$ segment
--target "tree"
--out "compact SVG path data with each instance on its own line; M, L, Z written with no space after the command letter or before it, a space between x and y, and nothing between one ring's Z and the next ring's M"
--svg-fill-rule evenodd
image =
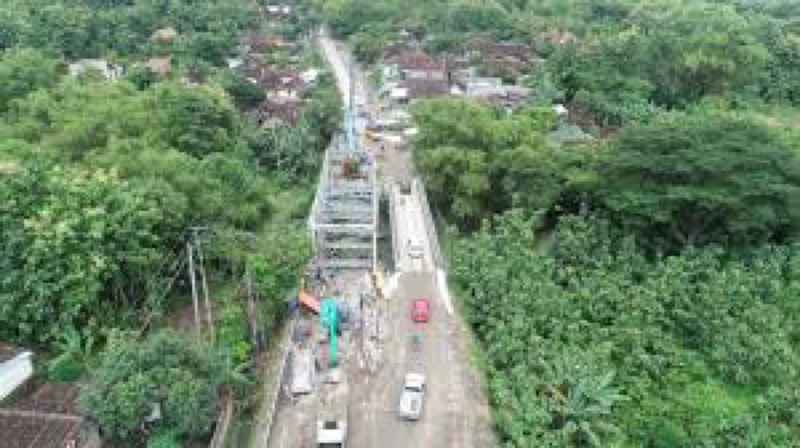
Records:
M310 242L305 231L291 225L282 225L268 238L260 243L260 254L251 256L247 260L248 268L254 279L257 294L259 298L260 317L263 328L268 331L273 331L283 317L282 310L289 292L296 286L302 274L301 270L311 255Z
M434 99L418 102L412 108L412 112L415 122L420 124L420 132L415 141L415 147L420 151L447 145L486 150L491 148L495 115L490 109L470 100L456 97L448 98Z
M511 29L511 21L507 13L499 2L492 0L483 1L463 0L458 0L450 8L449 26L456 31L492 31L498 34L508 34Z
M177 149L199 158L215 152L223 152L233 150L239 132L235 109L223 92L207 87L192 87L173 84L160 85L154 90L152 99L155 103L156 117L161 122L162 135L166 142Z
M645 22L643 27L648 36L647 44L651 63L648 67L648 75L658 87L656 94L657 101L668 105L685 104L708 94L721 95L728 91L756 82L763 69L767 59L766 47L756 41L752 25L731 6L701 2L671 7L663 18L658 18L651 23Z
M13 100L24 97L28 94L37 90L53 86L58 82L59 77L58 62L39 51L27 49L5 51L0 58L0 113L7 112Z
M762 80L762 95L769 100L776 101L786 101L795 106L800 105L800 34L790 31L788 26L778 24L773 21L769 21L764 24L766 40L769 50L769 56L766 69Z
M700 112L676 114L651 125L630 127L621 133L610 150L599 161L599 183L597 193L599 202L617 222L649 241L672 248L716 241L753 242L783 239L794 231L798 210L795 198L800 191L800 168L796 152L781 138L764 125L751 119L715 112Z
M29 155L30 159L0 173L0 250L0 268L5 273L0 288L0 331L6 339L36 343L52 343L70 329L79 329L83 336L102 336L101 328L112 322L123 323L135 310L143 308L143 284L160 260L162 239L159 231L169 226L149 190L129 184L112 172L68 169L50 165L34 155Z
M439 147L434 151L423 153L418 159L419 169L426 174L427 185L433 205L448 216L455 218L460 223L467 226L476 226L489 210L490 202L490 186L489 169L486 154L478 151L454 147Z
M353 48L353 53L359 61L369 64L373 64L379 59L382 54L382 50L385 43L383 36L386 33L375 29L367 29L353 34L350 38L350 42Z
M250 109L259 105L266 97L266 93L264 89L256 83L252 82L242 75L232 74L221 78L221 84L239 108L246 109Z
M608 223L589 216L561 217L550 246L542 247L535 234L536 222L517 210L495 217L481 231L455 241L450 252L451 275L464 305L465 314L483 351L489 394L501 443L509 447L549 446L570 447L607 446L783 446L800 432L795 405L798 348L790 342L797 322L798 246L765 246L738 254L713 248L698 248L667 256L650 254Z
M383 22L392 16L390 8L385 2L376 2L368 0L334 0L336 1L325 2L322 11L324 16L334 32L340 36L348 36L360 30L365 25Z
M217 32L205 32L195 33L184 43L183 50L184 56L192 60L200 60L207 61L217 67L224 66L227 59L235 53L237 42L235 34L230 32L230 30L222 30Z
M4 9L0 11L0 51L4 51L11 47L16 45L20 41L20 36L23 26L22 20L10 11Z
M190 338L168 331L161 331L138 341L133 335L120 333L112 337L102 355L98 367L93 369L89 382L80 389L79 399L81 408L85 415L97 423L105 437L119 444L133 445L147 440L151 434L172 430L180 437L200 436L208 433L213 426L216 414L216 404L219 388L226 382L226 373L220 357L213 348ZM152 423L147 420L156 407L162 416Z
M48 2L31 11L29 19L30 24L26 41L28 45L41 49L54 50L72 60L77 59L98 57L100 52L99 41L95 39L97 30L92 9L84 5L70 5L60 2Z

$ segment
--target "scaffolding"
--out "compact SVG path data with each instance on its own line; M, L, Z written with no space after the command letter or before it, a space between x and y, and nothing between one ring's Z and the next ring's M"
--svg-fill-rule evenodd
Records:
M353 111L354 106L350 100L345 113L345 122L343 131L335 137L325 154L315 199L310 218L310 226L316 254L317 266L325 271L348 269L374 269L377 256L378 197L375 162L364 150L358 139Z

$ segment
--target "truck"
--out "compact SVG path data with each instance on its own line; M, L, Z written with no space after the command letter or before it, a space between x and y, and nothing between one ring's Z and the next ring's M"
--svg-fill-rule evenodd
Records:
M320 411L317 421L317 448L345 448L347 439L347 411L348 389L347 383L342 376L340 370L336 368L330 370L325 383L321 384L320 397Z
M310 348L300 346L296 346L292 352L292 372L291 391L294 396L312 393L313 390L314 376L313 354Z
M403 389L401 395L399 407L399 414L400 418L411 420L419 420L422 413L426 391L426 382L424 374L414 373L406 373Z

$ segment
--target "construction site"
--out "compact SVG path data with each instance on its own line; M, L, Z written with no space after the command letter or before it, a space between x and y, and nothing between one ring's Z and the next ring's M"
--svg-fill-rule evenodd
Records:
M291 436L296 446L344 447L347 439L350 385L361 376L374 372L381 360L381 343L384 314L382 310L382 277L379 273L377 260L379 191L374 160L360 143L361 136L356 127L357 107L352 86L346 101L342 131L331 144L324 157L316 196L309 219L309 227L316 255L309 264L298 299L299 309L292 329L291 342L281 390L281 400L295 409L284 417L294 421L284 424L279 420L274 426L301 429Z
M368 137L367 127L381 119L384 108L371 100L363 75L357 71L348 53L322 32L317 41L337 80L344 104L343 125L325 153L308 227L314 250L297 297L297 305L284 346L284 355L273 413L263 421L265 435L255 446L277 448L336 447L485 446L489 417L476 380L472 375L447 288L434 225L421 180L415 177L407 149L385 146ZM427 393L416 402L413 419L404 418L403 405L404 378L424 378ZM411 304L425 302L425 320L419 323L411 314Z

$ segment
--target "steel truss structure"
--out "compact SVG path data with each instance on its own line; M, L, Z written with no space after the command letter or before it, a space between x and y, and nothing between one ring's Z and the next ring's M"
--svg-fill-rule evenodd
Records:
M345 126L341 135L336 136L326 152L321 171L318 187L309 222L315 249L317 266L325 271L344 269L374 269L377 257L377 237L379 196L377 185L375 162L364 150L357 137L352 111L347 110L345 114Z

